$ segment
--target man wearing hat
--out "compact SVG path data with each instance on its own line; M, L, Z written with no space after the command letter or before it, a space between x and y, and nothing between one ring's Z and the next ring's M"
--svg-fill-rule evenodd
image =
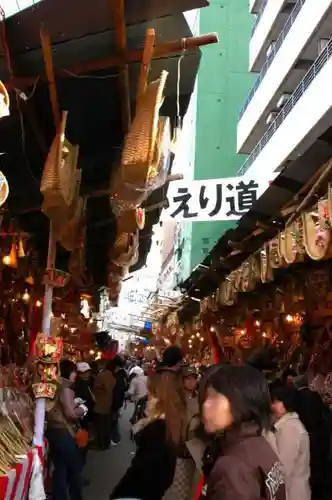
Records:
M89 426L93 413L95 402L94 397L90 388L91 369L90 365L86 362L78 362L77 365L77 375L74 388L75 392L75 397L83 400L88 409L88 412L86 416L81 422L81 427L88 430Z

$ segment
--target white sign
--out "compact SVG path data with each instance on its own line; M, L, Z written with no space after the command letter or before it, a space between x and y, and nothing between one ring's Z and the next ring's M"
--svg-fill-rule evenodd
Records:
M163 217L165 220L171 218L177 221L189 221L193 222L200 221L216 221L237 220L250 210L252 206L268 187L274 178L266 178L258 180L245 176L238 177L195 181L175 181L170 183L167 195L169 206L163 212Z

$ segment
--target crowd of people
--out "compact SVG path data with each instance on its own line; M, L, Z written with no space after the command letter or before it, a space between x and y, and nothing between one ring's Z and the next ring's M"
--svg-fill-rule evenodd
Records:
M47 434L53 466L53 500L66 500L68 492L71 500L81 500L84 483L83 473L87 450L91 447L101 450L120 444L119 420L122 409L129 399L133 404L132 425L132 437L137 447L128 470L110 494L110 500L263 500L327 500L332 498L330 471L331 465L331 424L330 409L317 390L302 382L299 387L296 380L288 377L269 382L261 371L248 364L236 365L225 363L214 365L199 373L192 367L184 365L181 349L173 346L165 351L162 362L153 368L142 361L126 361L117 355L101 369L84 362L76 365L67 359L60 363L62 382L58 397L47 415Z

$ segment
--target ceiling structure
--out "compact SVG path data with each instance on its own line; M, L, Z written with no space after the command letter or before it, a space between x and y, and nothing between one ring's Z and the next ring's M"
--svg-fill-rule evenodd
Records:
M70 142L80 145L79 166L82 172L81 194L87 197L87 221L86 262L96 284L104 286L107 282L108 251L116 239L116 219L111 209L109 197L111 179L119 164L123 142L134 109L147 29L155 29L155 43L150 68L149 81L157 78L163 69L169 72L161 115L170 116L172 124L176 116L178 61L181 56L180 106L181 116L185 114L193 89L201 55L198 46L217 42L216 34L193 38L182 12L207 6L207 0L125 0L96 0L92 3L85 0L42 0L34 5L6 19L2 26L2 56L0 60L0 77L11 93L11 116L0 121L0 165L8 180L11 193L8 204L9 212L18 217L21 227L32 235L44 262L46 257L49 226L48 220L40 211L41 202L40 183L44 162L56 131L56 114L61 110L68 110L66 135ZM151 245L152 226L158 221L167 186L152 193L145 204L147 209L145 229L140 232L140 257L136 269L144 264ZM56 267L66 269L68 253L59 248ZM54 82L50 81L50 76L45 69L45 54L48 50L53 69Z

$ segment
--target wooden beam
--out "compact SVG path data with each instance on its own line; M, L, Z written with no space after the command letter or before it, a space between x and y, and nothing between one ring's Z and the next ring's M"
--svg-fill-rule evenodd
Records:
M124 0L111 0L113 15L113 21L115 33L115 45L117 53L125 60L125 54L127 50L127 41L125 17L124 4ZM127 62L120 65L119 82L121 97L122 125L124 134L128 133L131 121L131 105L129 83L129 71Z
M58 131L60 124L60 114L58 102L57 97L56 86L54 74L53 62L52 49L50 37L48 33L41 27L40 34L41 44L43 55L45 70L49 88L50 99L52 108L53 115L56 131Z
M141 97L144 93L146 88L151 62L153 56L155 39L155 29L148 29L146 33L146 37L142 59L139 79L138 83L136 101L136 107Z
M62 69L57 70L57 75L63 78L70 78L74 75L85 74L95 71L104 70L110 68L119 67L123 64L129 64L141 61L143 56L143 50L134 50L132 51L127 51L124 56L119 55L115 55L103 60L94 61ZM209 34L177 40L154 46L153 59L158 58L165 58L182 52L184 42L187 52L191 51L203 46L218 43L218 35L215 33L209 33ZM17 88L22 89L34 85L38 77L43 81L42 75L36 75L27 77L15 77L11 80L5 83L7 89Z

